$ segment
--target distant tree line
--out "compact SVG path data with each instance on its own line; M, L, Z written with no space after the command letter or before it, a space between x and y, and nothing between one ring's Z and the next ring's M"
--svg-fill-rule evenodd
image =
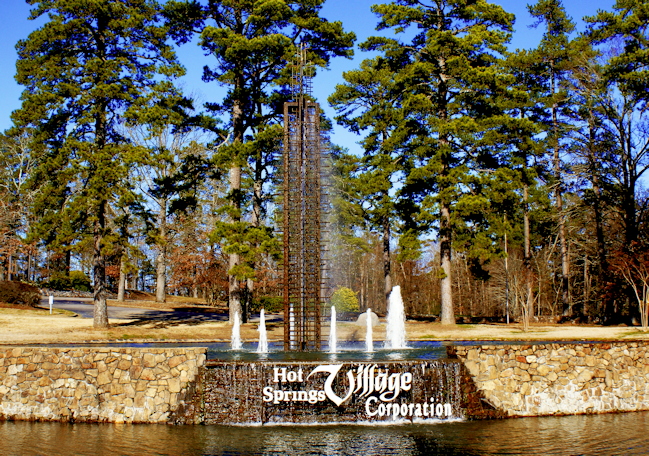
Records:
M579 33L559 0L541 0L527 8L544 35L536 48L508 51L515 16L483 0L398 0L373 6L378 29L397 32L369 38L359 48L372 54L356 70L346 72L328 101L337 113L335 121L360 135L362 156L330 143L332 205L327 263L332 290L344 288L355 292L361 312L369 307L383 314L391 287L400 284L408 315L440 315L442 323L454 324L457 316L510 316L527 324L533 316L550 315L612 323L636 318L646 327L649 292L649 255L644 174L649 164L649 124L647 118L649 42L649 2L618 0L612 9L584 19L587 28ZM213 304L225 302L245 319L250 311L280 295L281 235L278 220L283 103L290 100L290 62L302 42L315 68L326 68L332 57L351 57L356 36L320 15L324 0L268 1L131 1L35 0L30 18L49 17L45 24L18 43L17 81L25 87L21 107L11 115L14 125L0 137L0 278L60 286L83 279L77 269L92 279L96 327L107 326L106 294L109 289L123 299L127 289L150 289L161 302L169 292L192 296ZM178 79L185 71L174 50L195 40L205 53L204 82L224 87L223 98L201 102L181 90ZM331 120L322 117L322 131L331 129Z

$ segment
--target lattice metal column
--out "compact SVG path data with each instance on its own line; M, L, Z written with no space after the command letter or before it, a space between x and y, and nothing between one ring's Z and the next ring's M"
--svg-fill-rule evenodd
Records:
M284 270L284 350L308 351L321 349L321 315L322 289L321 216L323 197L321 181L321 138L319 126L319 106L304 96L310 93L310 77L305 74L305 52L303 48L298 57L298 62L293 68L293 91L296 101L284 104L283 198Z

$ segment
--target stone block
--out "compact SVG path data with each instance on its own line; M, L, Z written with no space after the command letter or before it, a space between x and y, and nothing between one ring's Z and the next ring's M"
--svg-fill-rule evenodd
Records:
M133 385L131 384L125 384L124 386L123 384L123 389L125 397L132 398L135 396L135 389Z
M172 393L176 393L180 392L181 388L181 383L179 379L177 378L173 378L168 380L169 391Z
M142 372L143 368L141 365L137 365L133 364L129 370L130 377L135 380L139 379Z
M589 370L584 370L578 375L577 380L578 383L584 383L589 381L593 378L593 374L594 373Z
M85 379L84 371L80 370L74 370L72 373L72 378L79 380Z
M122 373L120 377L119 378L119 383L123 384L130 383L131 381L129 371L122 371Z
M120 370L125 371L129 369L130 369L132 362L126 359L121 359L118 364L117 366Z
M116 382L112 382L110 388L110 394L114 396L119 395L124 393L124 390L123 385Z
M149 368L144 368L139 378L143 380L154 380L156 377L153 370Z
M182 355L180 356L175 356L170 358L168 362L168 367L173 368L186 361L187 360L186 356Z
M153 354L149 353L145 353L142 359L142 365L145 367L153 367L157 364L155 360L155 356Z
M111 383L112 379L110 375L109 375L107 371L101 372L101 370L99 374L97 377L97 384L100 385L104 385L110 383Z
M480 367L478 363L474 361L467 361L466 363L465 361L465 366L469 372L471 376L476 377L479 373ZM172 373L173 375L173 370Z
M142 392L136 392L134 400L134 403L135 407L144 407L145 403L145 399L146 397L144 393Z

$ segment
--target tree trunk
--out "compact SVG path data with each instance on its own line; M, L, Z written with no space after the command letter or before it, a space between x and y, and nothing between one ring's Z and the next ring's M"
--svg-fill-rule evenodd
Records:
M363 257L361 257L360 262L360 288L359 292L360 302L360 306L359 310L366 309L365 304L365 295L364 291L365 285L365 262Z
M166 228L167 206L167 201L165 198L161 198L160 202L159 219L159 227L158 254L156 268L157 277L156 280L156 302L166 302L166 251L167 241L166 236L167 232Z
M526 288L526 304L528 307L528 314L533 315L533 283L531 259L530 236L529 211L528 196L528 185L526 181L523 188L524 208L523 214L524 218L524 262L523 260Z
M93 327L97 329L108 328L109 324L108 320L105 287L106 282L105 271L105 261L102 249L102 241L105 228L105 222L106 200L99 203L97 210L97 220L95 220L93 227L93 265L94 285L93 302L94 306L93 317Z
M557 103L553 99L552 112L554 155L553 155L555 179L556 179L555 188L556 206L559 220L558 225L562 273L561 278L562 300L562 315L567 316L571 313L571 306L569 292L569 277L570 273L569 266L568 250L565 232L565 216L563 213L562 196L563 188L561 170L561 163L559 153L559 138L557 113L558 109ZM556 78L554 68L554 61L550 61L551 89L551 93L554 98L556 91Z
M243 144L245 129L243 108L246 106L245 100L238 98L243 96L241 89L245 84L243 73L240 67L236 66L231 70L234 76L233 96L231 115L233 137L232 144L241 146ZM234 317L235 313L242 314L241 301L241 285L239 279L231 273L240 263L240 255L234 252L229 255L228 267L229 299L229 321L231 325L234 321ZM234 156L232 162L229 175L230 185L230 203L233 207L232 223L237 224L241 218L241 168L238 162L239 157ZM240 9L236 9L235 18L236 23L235 28L237 33L243 33L244 24Z
M455 319L452 298L451 256L450 208L443 203L441 210L440 233L441 276L441 323L444 325L455 325Z
M241 303L241 292L240 283L237 277L230 272L240 264L240 257L238 253L231 253L229 256L228 272L229 288L229 321L232 325L234 321L234 316L236 312L241 316L242 312ZM238 208L240 206L238 202L238 193L241 187L241 167L233 166L230 170L230 184L231 194L235 195L232 203ZM239 220L238 216L231 221L238 222Z
M588 281L589 283L588 276L588 256L586 255L584 256L583 283L584 281L583 288L583 305L582 312L584 316L588 316L588 310L589 290Z
M451 202L443 200L440 203L441 213L439 235L441 271L441 324L446 325L455 325L455 320L452 296L451 253L452 247L451 208ZM446 60L442 55L438 60L440 71L440 79L437 90L438 102L438 116L444 128L448 118L447 98L448 94L447 82L450 77L445 73L446 67ZM438 142L441 153L441 164L440 175L442 182L446 181L449 165L447 156L450 152L448 151L449 145L447 133L439 134ZM438 18L438 30L445 30L447 26L441 14Z
M390 247L390 221L387 215L382 219L383 225L383 268L385 284L385 298L386 310L389 302L389 298L392 288L391 268Z
M126 278L126 263L125 258L123 253L120 259L120 271L118 287L118 291L117 300L120 302L124 302L125 298Z

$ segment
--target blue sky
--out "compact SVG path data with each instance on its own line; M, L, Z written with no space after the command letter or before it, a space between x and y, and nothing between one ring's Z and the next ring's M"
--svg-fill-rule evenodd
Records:
M10 113L20 106L20 94L23 88L14 81L16 55L15 46L18 40L27 38L30 32L42 25L46 19L42 18L36 21L28 21L30 6L21 0L2 0L2 11L3 26L0 30L0 61L4 62L0 73L0 132L11 126ZM377 18L370 10L371 5L381 2L374 0L328 0L323 7L322 16L331 21L342 21L344 30L356 32L358 44L375 33ZM203 65L211 63L196 44L190 43L178 49L179 59L187 67L187 73L181 83L185 91L196 96L203 101L218 101L223 92L215 83L205 84L201 79ZM329 71L321 71L314 81L314 94L319 100L327 115L332 119L335 112L326 104L326 99L333 91L336 84L341 83L343 72L357 68L362 60L370 56L356 50L354 60L340 58L332 61ZM542 30L528 28L532 21L527 11L527 2L514 0L497 0L492 2L500 5L507 11L515 14L516 20L511 49L536 47L542 34ZM615 0L592 0L588 2L577 0L564 0L564 5L569 15L576 21L579 32L584 29L582 17L596 14L598 9L611 10ZM357 144L359 137L336 126L331 138L333 142L356 152L360 150ZM390 30L386 34L393 35Z

